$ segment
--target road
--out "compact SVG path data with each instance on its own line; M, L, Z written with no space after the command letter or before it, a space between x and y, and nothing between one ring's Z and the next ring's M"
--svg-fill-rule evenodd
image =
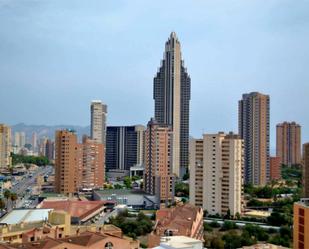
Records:
M15 208L20 208L24 206L25 203L29 204L29 208L34 207L36 203L29 200L33 188L36 184L36 179L39 175L43 176L47 174L51 174L53 171L53 167L51 166L41 166L43 167L39 167L37 171L33 172L31 177L29 177L29 173L21 180L14 185L11 190L11 192L15 192L18 196L19 197L15 204ZM12 203L8 202L8 210L9 212L12 208Z
M226 220L214 218L208 218L204 219L204 222L210 223L215 221L219 223L219 224L223 224L225 220L226 221L230 221L234 223L236 223L237 226L242 227L246 225L247 224L253 224L258 226L264 229L273 229L277 231L281 230L280 229L280 227L276 226L272 226L265 224L267 223L255 222L250 221L232 220Z

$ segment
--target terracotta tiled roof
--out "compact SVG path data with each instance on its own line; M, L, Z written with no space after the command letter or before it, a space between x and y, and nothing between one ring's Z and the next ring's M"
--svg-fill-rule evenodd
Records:
M12 249L16 248L21 249L51 249L61 244L62 242L49 238L47 238L44 240L36 242L32 242L20 244L15 244L4 246L2 247L0 244L0 249L5 248Z
M62 210L67 212L73 217L77 217L81 219L85 218L86 217L92 213L103 207L106 202L104 201L90 201L70 200L62 200L50 201L46 200L41 203L40 207L43 208L48 208L56 210Z
M186 205L176 207L168 209L164 209L157 211L157 225L156 229L160 230L163 229L174 229L180 231L178 232L183 232L190 231L198 213L200 209L190 204L186 204Z
M79 235L73 236L67 237L69 238L60 239L59 241L65 242L78 245L85 246L90 246L108 237L108 236L99 233L91 232L84 232Z

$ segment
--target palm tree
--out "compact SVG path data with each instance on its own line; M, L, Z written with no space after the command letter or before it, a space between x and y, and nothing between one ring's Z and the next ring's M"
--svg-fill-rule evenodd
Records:
M16 201L18 198L17 194L15 193L11 193L11 194L10 198L13 203L14 207L16 203Z
M4 209L5 207L5 203L2 198L1 200L0 198L0 210Z
M8 201L11 196L11 192L7 189L6 189L3 194L3 195L6 199L6 203L7 209L8 207L7 204L8 206Z

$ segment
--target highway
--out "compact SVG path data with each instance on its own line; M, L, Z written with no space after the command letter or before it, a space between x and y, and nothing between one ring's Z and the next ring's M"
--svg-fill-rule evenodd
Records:
M47 174L52 174L53 170L53 166L40 166L37 171L33 172L31 177L29 177L29 173L21 180L19 181L12 187L11 192L15 192L18 196L18 200L16 201L15 206L16 208L20 208L24 206L26 202L28 206L29 204L29 208L34 207L35 207L35 203L31 203L33 202L28 199L31 197L32 190L33 188L36 184L36 179L39 175L43 176ZM12 203L8 203L8 211L12 209Z

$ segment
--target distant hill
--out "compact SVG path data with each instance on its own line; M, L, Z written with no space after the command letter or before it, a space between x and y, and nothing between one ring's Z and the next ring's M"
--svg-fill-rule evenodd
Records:
M44 125L29 125L22 123L20 123L12 126L12 136L14 136L14 132L25 132L27 141L31 141L32 133L36 132L37 134L38 139L44 137L44 136L50 138L54 140L55 132L56 130L65 129L70 129L75 130L77 134L80 139L84 134L89 135L90 135L90 126L86 126L66 125L56 125L52 126Z

